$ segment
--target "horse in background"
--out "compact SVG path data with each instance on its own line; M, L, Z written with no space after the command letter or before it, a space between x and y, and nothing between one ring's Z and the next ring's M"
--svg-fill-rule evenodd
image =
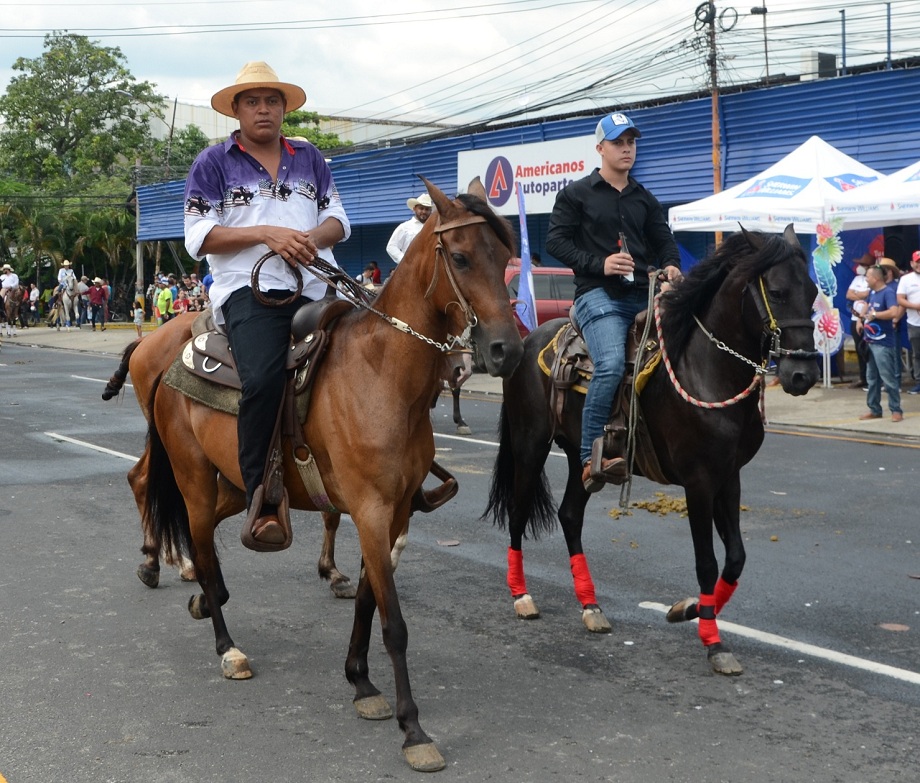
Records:
M79 329L80 323L79 304L80 296L77 286L77 281L75 275L71 275L65 278L65 282L61 288L61 299L62 311L59 316L57 323L57 327L59 330L63 320L66 331L70 331L72 326Z
M716 619L735 591L746 559L740 525L741 469L757 454L765 436L762 410L763 376L772 357L785 393L804 396L819 378L811 310L818 289L809 277L807 261L790 224L784 236L742 232L730 235L711 257L694 267L682 281L656 298L654 314L660 360L632 404L637 406L635 473L655 481L684 487L700 594L674 604L666 616L669 623L699 619L699 632L713 672L738 675L743 669L720 639ZM525 355L514 373L503 381L504 399L500 415L500 440L485 517L510 531L507 580L518 618L533 619L540 615L525 582L522 541L528 531L534 539L556 527L555 506L544 468L553 441L567 454L568 478L558 514L568 549L576 596L583 608L583 623L592 632L610 632L611 627L599 606L581 540L585 509L590 496L583 486L579 449L584 395L572 389L558 392L564 396L561 421L552 402L553 381L539 366L552 364L543 351L566 323L565 318L544 323L525 338ZM725 547L725 561L721 574L713 547L713 526Z
M27 300L26 288L20 284L12 288L4 289L3 304L6 323L6 336L11 337L16 335L16 321L21 320L23 300Z

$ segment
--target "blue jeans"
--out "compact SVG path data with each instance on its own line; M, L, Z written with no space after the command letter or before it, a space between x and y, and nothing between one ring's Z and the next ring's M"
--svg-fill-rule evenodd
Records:
M589 460L594 440L602 435L610 415L616 391L624 375L626 358L625 354L627 333L637 314L648 306L648 290L644 288L633 288L624 292L621 298L613 299L602 289L593 289L578 297L574 305L575 319L584 337L594 364L594 373L591 380L583 409L580 454L583 464Z
M897 369L897 350L893 347L868 343L867 380L868 384L867 405L872 413L881 417L882 413L881 398L881 385L884 384L888 399L889 408L892 413L901 413L900 394Z

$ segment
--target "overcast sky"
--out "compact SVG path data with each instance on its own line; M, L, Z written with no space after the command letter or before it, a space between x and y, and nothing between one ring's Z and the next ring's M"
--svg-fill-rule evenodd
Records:
M308 94L308 108L338 115L395 119L416 117L458 124L530 111L542 113L620 104L707 88L707 43L694 29L695 0L390 0L383 4L366 0L96 0L36 0L24 3L0 1L0 89L6 89L15 59L41 56L44 35L56 29L82 34L102 45L120 48L135 79L153 82L168 99L207 104L213 92L232 83L243 62L265 59L284 80L301 84ZM886 3L852 0L846 2L769 0L766 19L770 75L800 72L801 51L813 48L842 55L842 8L846 8L847 62L852 65L886 58ZM717 2L720 84L734 84L765 76L763 16L751 15L752 0L733 8ZM920 4L918 0L891 0L894 58L919 54Z

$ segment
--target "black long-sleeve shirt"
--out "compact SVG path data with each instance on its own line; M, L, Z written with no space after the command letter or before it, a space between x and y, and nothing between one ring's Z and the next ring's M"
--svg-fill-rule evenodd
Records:
M550 221L546 242L546 250L575 272L576 298L592 288L602 287L615 299L629 286L621 275L604 275L604 259L619 250L619 231L625 234L628 250L635 263L634 286L648 288L648 267L680 266L679 251L666 220L663 208L652 193L630 176L627 187L621 192L605 181L596 168L593 173L568 185L557 195Z

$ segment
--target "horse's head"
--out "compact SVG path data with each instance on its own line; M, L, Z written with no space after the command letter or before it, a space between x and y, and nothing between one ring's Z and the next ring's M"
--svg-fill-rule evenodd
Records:
M803 395L817 382L819 375L814 339L814 323L811 318L813 306L817 295L817 287L809 276L807 259L790 223L782 237L748 233L742 229L742 235L755 253L760 272L750 280L747 289L754 301L760 324L769 343L769 356L776 362L778 379L787 393L798 396Z
M508 221L494 213L486 201L483 186L471 184L470 192L451 200L433 184L422 178L437 210L419 236L420 241L411 245L428 254L434 246L430 282L425 295L437 309L446 315L450 332L459 336L469 327L489 373L494 376L507 377L514 371L523 353L523 345L514 321L504 280L504 270L513 253L514 237Z

